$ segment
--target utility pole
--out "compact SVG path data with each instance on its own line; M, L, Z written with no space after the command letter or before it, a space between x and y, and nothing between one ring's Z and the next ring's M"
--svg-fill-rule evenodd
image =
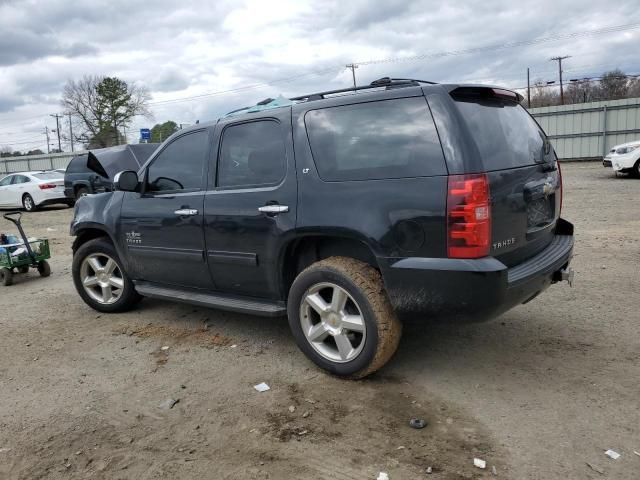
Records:
M47 152L49 155L50 151L50 140L48 127L45 126L45 132L47 144Z
M73 136L72 125L72 120L71 113L68 113L69 121L70 140L71 152L74 152Z
M562 72L562 59L566 59L571 57L567 55L564 56L560 56L551 58L550 61L558 61L559 72L560 94L561 100L561 104L564 105L563 89Z
M530 70L528 66L527 69L527 102L528 108L531 108L530 95Z
M358 65L354 63L350 63L352 64L347 64L346 67L347 68L351 69L352 73L353 81L354 92L356 89L356 82L355 69L359 68L358 67Z
M61 147L60 130L59 122L59 118L62 118L62 115L54 114L53 114L49 116L51 116L55 118L56 120L56 124L57 126L56 131L58 139L58 144L59 148L58 149L60 153L62 151Z

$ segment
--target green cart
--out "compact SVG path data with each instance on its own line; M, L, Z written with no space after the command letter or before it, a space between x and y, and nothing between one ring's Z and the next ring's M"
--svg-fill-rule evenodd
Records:
M31 267L38 270L39 274L43 277L49 276L51 272L49 263L47 261L50 257L49 243L47 239L34 239L28 240L21 225L21 218L22 214L19 212L12 212L2 215L5 219L15 224L22 238L22 242L15 242L4 243L0 240L0 284L7 286L12 285L14 273L27 273ZM7 236L3 236L4 240L11 239Z

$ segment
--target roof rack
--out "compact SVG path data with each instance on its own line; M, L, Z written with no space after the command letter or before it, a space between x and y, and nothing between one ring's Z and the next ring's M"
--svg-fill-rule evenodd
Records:
M291 98L289 99L293 101L310 101L324 99L326 95L330 95L342 93L353 92L370 89L386 87L386 89L399 88L413 86L417 86L422 83L431 84L436 84L436 82L414 79L407 79L384 77L372 82L368 85L327 91L304 95Z

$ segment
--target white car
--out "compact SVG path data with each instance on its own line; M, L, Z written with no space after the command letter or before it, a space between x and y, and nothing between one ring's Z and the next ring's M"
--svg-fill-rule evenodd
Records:
M603 166L608 167L612 167L615 172L629 173L637 177L640 177L640 140L636 141L614 146L607 155L603 158Z
M61 203L71 205L70 200L65 197L64 188L64 175L60 173L52 171L36 171L32 172L21 172L9 174L0 180L0 207L14 207L23 208L28 211L32 211L43 205Z

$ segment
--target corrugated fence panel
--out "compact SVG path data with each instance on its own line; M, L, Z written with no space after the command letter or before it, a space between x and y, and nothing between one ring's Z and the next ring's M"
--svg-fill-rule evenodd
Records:
M614 146L640 139L640 98L627 99L548 107L530 109L530 112L549 136L559 158L580 160L599 159Z
M66 152L57 154L48 154L14 157L0 158L0 175L23 171L44 170L48 170L60 168L66 168L71 159L75 156L83 152Z

